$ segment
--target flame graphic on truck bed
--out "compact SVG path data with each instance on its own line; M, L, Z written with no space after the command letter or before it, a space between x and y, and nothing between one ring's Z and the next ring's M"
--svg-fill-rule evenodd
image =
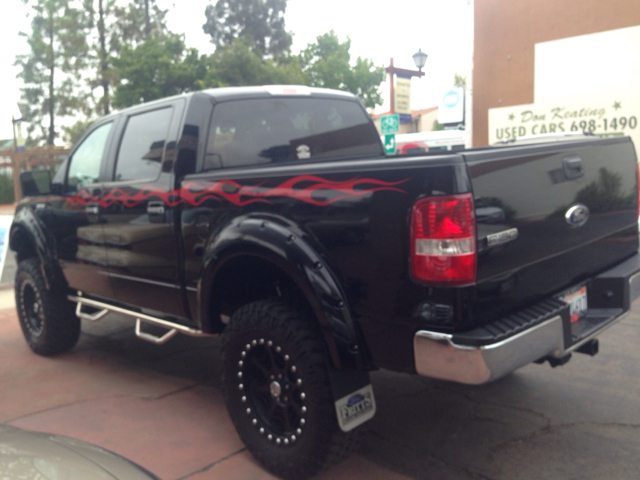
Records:
M244 206L255 202L272 203L270 198L279 197L292 198L314 205L325 206L345 198L361 196L383 190L407 193L395 186L407 181L408 179L392 182L375 179L358 178L342 181L331 181L316 176L304 175L291 178L274 187L266 187L263 183L247 187L231 180L222 180L203 185L197 182L187 182L178 189L168 192L153 186L147 186L131 194L119 188L112 189L105 195L95 197L87 190L80 190L72 200L75 205L84 205L95 203L106 208L116 203L131 208L150 199L160 199L168 206L172 207L182 204L198 206L208 200L227 201L238 206ZM367 186L370 188L357 188Z

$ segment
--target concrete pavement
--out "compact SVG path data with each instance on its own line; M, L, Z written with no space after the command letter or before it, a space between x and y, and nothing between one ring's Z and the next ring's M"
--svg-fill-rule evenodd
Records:
M521 479L640 479L640 382L638 378L640 354L640 303L636 302L633 314L601 336L601 353L593 358L578 354L565 366L553 369L545 365L530 365L488 386L470 387L384 371L372 375L378 406L377 415L369 424L362 447L348 461L321 474L318 479L399 479L403 478L516 480ZM135 339L131 320L114 318L95 324L83 324L83 334L77 348L55 359L33 355L22 338L14 310L10 309L12 290L0 292L0 421L21 427L69 435L106 447L127 457L166 479L273 479L256 464L239 439L227 415L219 389L219 340L179 337L160 347Z
M0 290L0 421L23 428L67 435L99 445L127 457L165 479L211 480L216 479L273 479L253 459L239 438L228 416L218 387L219 339L176 338L167 345L158 347L135 339L131 320L114 317L98 324L83 324L83 334L77 347L67 354L54 358L39 357L31 352L23 339L12 303L13 290ZM318 478L388 479L399 480L408 478L355 454L348 461L321 474Z

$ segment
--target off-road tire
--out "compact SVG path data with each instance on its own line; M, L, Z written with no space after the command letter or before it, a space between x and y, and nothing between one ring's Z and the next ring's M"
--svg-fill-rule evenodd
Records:
M64 290L51 285L49 291L46 287L46 283L38 260L32 258L21 261L18 266L15 279L15 290L16 306L20 325L26 340L31 349L36 353L43 356L50 356L60 354L73 348L77 342L80 334L80 321L74 313L73 303L67 300Z
M324 468L342 461L354 450L360 436L359 428L345 434L338 425L329 379L330 364L321 333L313 321L292 307L278 300L262 300L241 307L233 315L222 337L222 382L225 401L232 420L241 438L255 458L271 473L287 479L304 479L314 475Z

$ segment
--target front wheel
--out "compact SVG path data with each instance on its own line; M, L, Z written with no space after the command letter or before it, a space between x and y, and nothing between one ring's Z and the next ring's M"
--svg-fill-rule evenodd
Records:
M15 281L15 290L16 304L19 321L26 340L31 349L39 355L48 356L59 354L68 351L77 343L80 332L80 321L73 312L73 303L66 299L64 289L57 289L52 284L48 290L38 259L28 259L19 263Z
M222 346L223 366L223 391L230 416L241 438L258 461L269 471L284 478L301 479L310 477L325 467L336 463L347 457L354 448L358 434L357 429L346 434L338 427L329 379L329 362L320 332L310 320L286 304L279 301L262 300L242 307L235 312L223 336Z

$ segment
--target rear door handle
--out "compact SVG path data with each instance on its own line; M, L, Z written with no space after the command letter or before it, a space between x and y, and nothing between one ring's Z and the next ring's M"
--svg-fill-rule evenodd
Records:
M155 201L151 201L153 202L148 202L147 207L147 212L150 222L155 223L164 223L165 219L165 206L163 202Z
M85 213L89 215L98 215L100 210L99 204L95 203L89 203L85 208Z
M150 215L164 215L165 211L165 207L163 202L153 201L155 202L149 202L147 206L147 213Z

